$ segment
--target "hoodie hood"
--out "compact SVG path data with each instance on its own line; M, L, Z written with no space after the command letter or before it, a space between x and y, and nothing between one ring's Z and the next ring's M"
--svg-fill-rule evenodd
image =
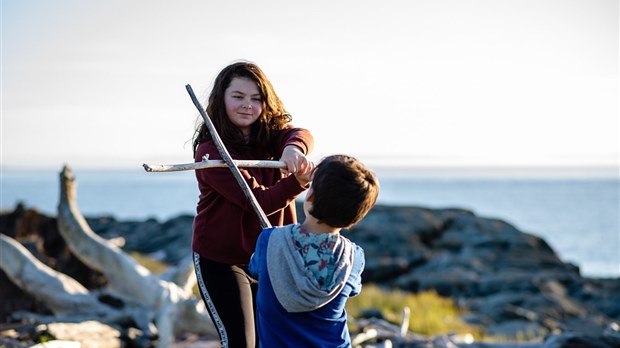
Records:
M310 270L305 267L302 257L297 250L291 237L290 226L270 234L267 248L266 259L269 277L279 303L289 312L305 312L314 310L321 307L331 301L342 291L351 272L354 259L353 244L343 236L339 235L334 254L334 261L336 266L330 288L322 288Z

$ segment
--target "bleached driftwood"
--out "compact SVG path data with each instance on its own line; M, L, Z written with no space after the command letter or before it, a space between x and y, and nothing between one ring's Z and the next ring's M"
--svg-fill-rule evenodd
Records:
M22 312L12 313L15 318L29 319L41 323L49 323L57 321L78 322L93 320L108 323L116 323L132 321L144 332L150 333L150 326L147 319L153 316L151 310L131 301L125 301L125 305L121 308L109 306L98 300L101 295L109 295L108 290L90 291L73 278L65 274L56 271L41 262L16 240L0 233L0 250L2 250L2 261L0 267L13 283L45 304L55 315L49 316Z
M229 167L224 160L210 160L207 158L203 158L201 162L188 163L182 164L173 164L169 165L163 164L159 165L147 164L142 164L146 172L168 172L192 170L196 170L210 168L216 168ZM286 164L282 161L256 160L233 160L233 161L237 167L269 168L283 169L287 168Z
M121 321L129 316L137 323L137 327L147 332L153 323L159 336L157 347L167 347L172 343L176 334L187 332L216 338L217 334L202 301L191 293L191 289L195 282L192 269L193 265L186 260L158 277L136 262L113 243L106 240L94 233L79 210L76 201L76 181L71 169L65 166L60 175L61 188L60 201L58 207L58 230L75 256L91 268L104 274L108 282L108 286L104 291L124 301L127 305L122 309L114 308L101 303L97 297L100 293L88 290L72 278L53 270L40 262L15 240L3 235L0 240L3 254L0 266L17 286L41 300L55 314L55 318L74 319L82 320L91 319L107 322Z
M46 304L48 308L58 315L69 314L104 313L108 310L108 306L100 302L84 287L74 279L62 273L57 272L41 262L28 251L24 246L14 239L0 233L0 250L2 250L2 260L0 267L14 284L26 292L32 294Z

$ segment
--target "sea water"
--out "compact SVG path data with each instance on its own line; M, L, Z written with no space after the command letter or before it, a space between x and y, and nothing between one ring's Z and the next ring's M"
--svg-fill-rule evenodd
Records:
M522 231L540 236L545 239L564 261L578 265L584 275L595 277L620 277L620 181L618 177L529 177L505 175L414 175L404 170L376 170L381 186L378 203L389 205L403 205L436 208L458 207L470 210L478 216L503 219ZM86 216L110 215L120 220L141 220L152 218L162 221L183 214L194 215L198 192L193 172L147 173L139 167L134 170L74 170L77 180L77 201L80 211ZM48 215L55 215L59 197L59 171L47 170L3 170L1 174L1 209L11 211L19 201Z

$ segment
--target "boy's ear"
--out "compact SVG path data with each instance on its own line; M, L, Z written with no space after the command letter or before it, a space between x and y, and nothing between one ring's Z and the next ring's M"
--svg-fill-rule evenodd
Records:
M305 200L309 202L312 202L313 200L313 191L311 187L307 192L306 197L305 195Z

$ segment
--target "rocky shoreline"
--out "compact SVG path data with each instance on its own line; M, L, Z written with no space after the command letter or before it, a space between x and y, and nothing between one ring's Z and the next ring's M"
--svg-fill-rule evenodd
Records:
M487 333L512 336L517 332L529 332L539 336L552 332L577 331L595 334L612 321L620 321L620 279L592 279L581 276L577 266L563 262L544 239L520 231L505 221L480 217L469 211L458 209L428 209L416 207L377 207L363 222L352 230L349 237L365 248L368 261L364 277L366 281L383 284L414 292L422 290L433 289L469 309L468 322L483 325Z
M619 347L620 342L602 334L620 320L620 278L604 279L582 277L577 266L563 262L554 250L541 238L518 230L506 221L476 216L473 212L460 209L430 209L419 207L376 206L366 218L344 234L365 249L367 262L363 277L365 282L378 284L387 288L397 288L412 292L433 289L443 296L449 297L468 310L465 321L482 326L488 334L514 338L526 333L529 338L566 333L581 338L581 347ZM124 250L143 253L172 265L179 263L190 251L192 216L184 215L162 222L152 219L141 221L119 221L112 217L103 216L86 218L92 230L104 238L118 242ZM14 211L0 215L0 232L18 240L38 258L54 268L73 277L89 289L95 289L105 284L105 279L85 266L69 252L57 230L55 217L47 216L19 205ZM0 324L8 325L14 312L48 313L47 309L18 288L0 271L0 296L3 300L0 310Z

